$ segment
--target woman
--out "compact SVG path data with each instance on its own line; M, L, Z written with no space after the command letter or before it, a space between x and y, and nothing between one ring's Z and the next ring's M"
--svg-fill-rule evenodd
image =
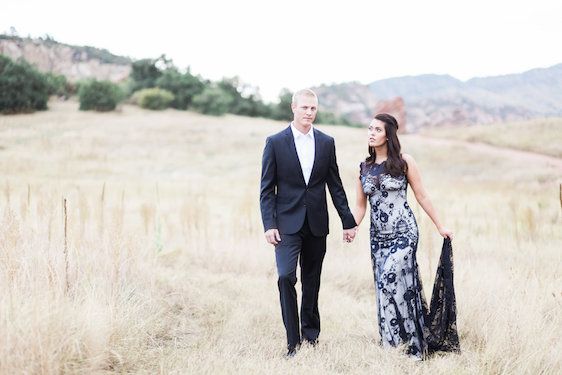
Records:
M354 215L357 225L364 219L368 199L371 207L371 225L370 229L371 257L375 280L380 335L383 347L405 345L407 354L417 359L423 359L428 351L424 318L426 306L422 290L416 258L418 239L418 229L414 215L406 199L407 187L409 183L418 202L431 219L442 237L452 238L452 232L442 225L422 183L418 168L412 156L401 153L401 147L397 136L398 124L395 118L388 114L378 114L368 127L368 145L369 157L360 164L360 175L357 181L357 203Z

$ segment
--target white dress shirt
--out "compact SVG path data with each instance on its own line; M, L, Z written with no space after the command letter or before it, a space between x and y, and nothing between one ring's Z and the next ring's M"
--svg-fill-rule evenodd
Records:
M293 135L296 149L298 157L306 184L308 185L312 170L314 162L315 154L315 146L313 128L312 126L307 134L304 134L295 127L293 123L291 123L291 128Z

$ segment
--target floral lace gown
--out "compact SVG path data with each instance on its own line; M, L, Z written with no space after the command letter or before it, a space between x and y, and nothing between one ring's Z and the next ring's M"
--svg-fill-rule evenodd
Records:
M360 166L360 176L363 189L368 198L371 207L370 214L371 218L370 235L371 257L374 274L380 335L383 347L405 345L406 353L417 358L424 358L428 351L427 343L424 337L424 312L426 308L416 258L418 239L418 228L415 218L406 198L407 180L405 176L394 177L384 172L384 162L380 164L363 162Z

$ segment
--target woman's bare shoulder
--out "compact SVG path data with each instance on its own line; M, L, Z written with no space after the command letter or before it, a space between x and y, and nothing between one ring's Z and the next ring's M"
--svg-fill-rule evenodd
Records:
M404 160L408 163L413 162L415 162L414 158L409 154L405 153L402 153L401 155L403 160Z

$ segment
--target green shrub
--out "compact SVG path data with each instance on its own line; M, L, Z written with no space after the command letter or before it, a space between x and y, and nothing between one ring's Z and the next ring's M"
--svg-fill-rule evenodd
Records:
M287 89L282 89L279 95L279 103L273 106L272 113L272 118L277 120L290 121L293 119L293 113L291 108L292 98L293 93Z
M47 108L47 103L49 95L49 88L45 76L29 64L25 62L16 62L5 56L0 55L0 112L5 113L32 112L36 110L43 110Z
M267 118L272 116L272 107L264 103L258 96L251 95L247 98L243 97L237 100L236 106L229 112L243 116L256 117L263 117Z
M68 82L65 76L52 73L46 73L45 76L48 86L49 95L55 95L59 97L69 98L74 93L72 84Z
M174 95L169 91L158 88L148 88L136 92L133 97L133 102L134 102L143 108L154 110L161 110L169 107L174 99Z
M189 70L185 73L180 73L176 68L170 68L165 70L161 76L156 81L156 86L169 91L174 95L174 100L170 103L171 107L184 110L190 108L194 97L199 94L202 93L205 87L205 83L197 76L192 75Z
M230 78L224 78L216 84L216 85L232 98L229 108L227 112L238 115L254 117L267 117L271 116L271 109L260 98L258 89L252 87L241 83L238 77L234 77Z
M198 111L205 114L219 116L225 114L229 109L233 99L229 93L214 85L206 87L202 93L193 98L193 107Z
M156 81L163 75L162 69L173 67L171 60L168 59L163 55L156 59L146 59L138 60L132 63L131 68L130 78L132 81L132 92L137 91L142 89L156 87Z
M119 102L122 98L122 94L118 86L108 81L101 81L94 80L79 84L79 93L80 108L78 109L83 110L110 111L114 110Z
M355 123L349 120L343 116L338 116L332 112L324 111L319 111L316 116L315 124L336 125L341 125L355 127L362 127L363 125Z
M325 111L319 111L316 116L315 123L320 124L338 124L339 118L336 117L334 113Z
M128 78L117 83L118 86L123 98L131 98L133 94L133 84L134 84L133 80L129 77Z

